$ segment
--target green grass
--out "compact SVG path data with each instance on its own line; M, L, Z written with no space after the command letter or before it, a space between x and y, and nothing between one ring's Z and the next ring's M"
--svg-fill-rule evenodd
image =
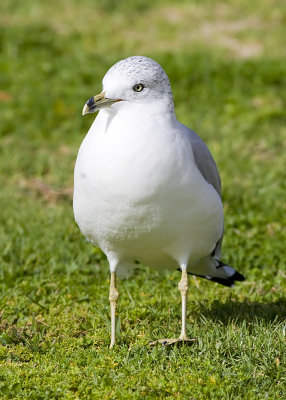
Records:
M0 399L13 399L286 399L285 337L286 293L285 248L286 235L285 178L286 153L285 104L285 10L281 1L167 1L61 0L45 2L2 0L0 8L0 152L1 218L0 233L1 252L0 279ZM176 335L180 329L180 298L177 286L180 276L178 272L161 274L143 267L129 280L119 282L120 300L120 332L117 346L109 351L109 271L104 255L85 241L73 220L71 197L74 164L78 148L94 117L81 118L81 109L87 99L100 91L102 78L107 69L118 60L133 54L147 55L161 63L170 77L175 99L177 118L203 136L216 159L222 178L225 213L224 259L245 275L247 280L231 290L199 279L197 288L192 281L189 294L188 333L200 339L191 347L150 349L146 344L149 340Z

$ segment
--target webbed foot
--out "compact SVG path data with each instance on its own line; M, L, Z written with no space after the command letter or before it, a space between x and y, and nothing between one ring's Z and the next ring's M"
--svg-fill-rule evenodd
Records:
M173 338L169 339L167 338L161 339L154 341L150 341L148 344L151 346L155 346L156 344L160 344L165 347L174 345L176 344L181 345L185 344L186 345L191 345L196 342L197 342L197 339L195 338L185 338L185 339L178 337L180 338Z

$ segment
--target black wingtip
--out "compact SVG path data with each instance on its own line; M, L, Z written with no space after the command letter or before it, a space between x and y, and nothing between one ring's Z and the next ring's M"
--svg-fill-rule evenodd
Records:
M235 281L245 281L245 277L241 274L239 272L235 271L235 273L231 278Z
M245 279L245 277L241 274L239 272L235 271L235 273L231 276L226 278L214 277L205 277L208 279L212 281L228 287L232 287L235 285L235 281L244 281Z
M205 276L203 275L194 274L190 272L188 272L188 274L204 278L211 281L215 282L228 287L232 287L235 285L235 281L244 281L245 279L245 277L241 274L239 272L235 271L235 272L232 276L224 278L218 277ZM177 270L181 271L181 269L179 267Z
M235 285L235 281L245 281L245 277L241 274L239 272L235 271L234 274L228 277L223 278L219 277L206 276L204 275L194 274L188 271L186 272L189 274L195 276L201 277L208 280L215 282L228 287L232 287ZM220 261L219 264L218 268L225 266L228 266ZM181 268L177 268L178 271L181 271Z

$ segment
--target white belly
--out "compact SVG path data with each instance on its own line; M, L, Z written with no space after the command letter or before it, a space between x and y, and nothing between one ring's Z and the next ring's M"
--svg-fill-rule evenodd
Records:
M74 202L74 212L76 221L86 237L101 248L108 255L117 258L118 263L138 260L142 263L157 268L175 268L181 263L194 261L211 253L221 235L223 227L223 214L221 201L215 189L206 182L195 166L189 142L174 128L174 133L167 134L164 124L159 125L156 132L149 131L147 119L141 126L127 126L124 117L124 134L118 135L118 128L121 122L120 118L110 122L106 131L107 113L100 113L80 149L75 169Z

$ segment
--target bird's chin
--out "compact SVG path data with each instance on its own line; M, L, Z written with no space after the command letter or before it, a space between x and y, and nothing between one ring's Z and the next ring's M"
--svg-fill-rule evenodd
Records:
M127 104L127 101L123 100L121 100L107 107L105 107L99 108L106 111L112 113L116 112L125 108Z

